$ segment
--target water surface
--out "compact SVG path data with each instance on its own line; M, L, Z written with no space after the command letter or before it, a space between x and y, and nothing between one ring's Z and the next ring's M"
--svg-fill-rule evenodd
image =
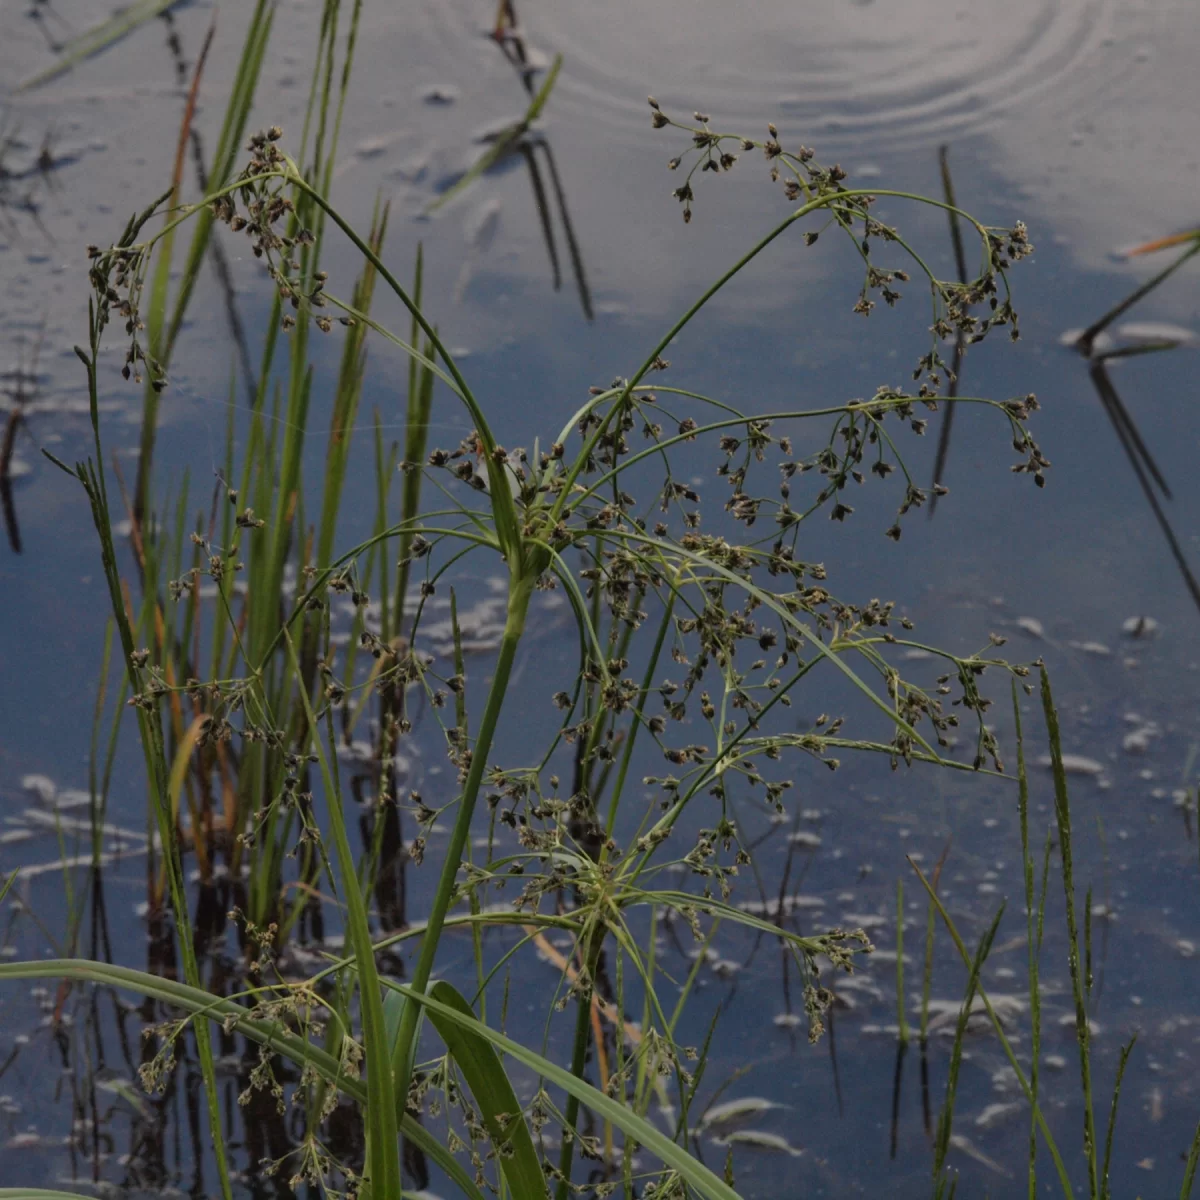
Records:
M755 155L701 188L692 225L683 226L665 161L683 147L671 132L650 130L646 93L684 118L699 106L718 128L762 133L768 120L860 179L903 190L937 190L936 147L949 142L961 205L998 225L1025 219L1039 252L1015 271L1024 335L1017 347L989 343L967 356L963 391L1001 397L1035 391L1044 405L1034 428L1053 465L1044 493L1011 474L1005 432L981 410L960 411L936 520L910 520L899 546L882 537L897 497L867 488L846 528L821 520L807 530L806 555L827 562L840 596L894 598L927 639L964 653L1003 633L1014 658L1046 658L1063 712L1066 748L1104 766L1074 780L1080 885L1094 888L1099 1109L1105 1111L1118 1045L1140 1034L1125 1086L1113 1194L1171 1193L1200 1110L1195 1084L1198 848L1178 800L1191 780L1200 666L1197 613L1079 359L1059 344L1154 269L1113 259L1113 248L1195 222L1200 31L1189 3L1023 0L1001 6L843 2L832 5L520 5L533 63L564 54L563 74L540 127L560 177L588 288L582 302L557 211L558 292L524 163L518 159L429 220L423 211L480 150L475 139L523 112L527 93L486 32L492 6L455 0L403 10L367 6L334 195L361 228L378 193L394 204L388 256L403 276L421 239L429 266L428 305L510 445L555 432L590 387L631 371L672 317L787 209ZM36 798L23 780L43 774L59 789L87 787L88 740L107 600L84 497L36 451L43 445L68 462L90 450L82 376L70 346L85 335L84 245L108 241L169 175L184 92L161 20L54 82L5 101L6 128L15 129L0 235L0 360L6 390L30 394L13 495L21 548L0 546L0 670L7 699L0 751L0 802L13 830ZM925 1195L930 1164L916 1047L904 1058L892 1159L895 966L881 953L835 1014L834 1036L814 1048L785 1023L789 987L776 950L731 933L719 943L724 970L707 973L685 1037L701 1041L716 1006L723 1007L708 1083L754 1064L723 1096L764 1094L782 1103L759 1123L806 1153L797 1159L738 1149L737 1180L746 1195L873 1193L882 1177L901 1195ZM919 955L925 915L905 853L931 865L950 842L943 894L970 941L1005 898L1009 906L987 982L996 993L1026 994L1015 792L1005 784L861 761L796 773L808 840L789 867L793 890L821 902L797 913L800 929L866 923L881 952L894 949L895 879L906 879L909 955ZM0 1178L40 1186L99 1177L128 1189L212 1191L212 1165L196 1160L195 1088L153 1103L93 1084L123 1078L137 1058L137 1013L73 996L68 1025L52 1022L55 994L9 988L0 999ZM829 238L808 251L788 240L723 293L671 348L671 382L771 410L839 401L905 379L926 321L920 300L858 323L845 248ZM195 305L165 404L157 464L162 487L176 491L185 468L204 493L223 454L232 350L217 288L209 280ZM1113 377L1175 495L1166 506L1185 555L1198 554L1194 348L1114 366ZM969 1041L957 1125L978 1155L955 1151L963 1195L1018 1195L1028 1121L990 1107L1016 1098L994 1038ZM1053 921L1043 966L1047 989L1048 1117L1076 1173L1078 1099L1064 948ZM319 7L308 1L280 10L255 119L299 130ZM47 41L87 27L96 10L82 0L4 12L0 76L9 85L53 60ZM46 871L19 884L23 910L6 913L5 952L22 958L51 954L64 925L63 875ZM144 965L144 860L132 852L104 873L107 912L118 958ZM243 15L221 9L197 122L211 147L235 66ZM516 681L530 707L543 704L541 671L572 672L575 651L565 622L548 621ZM140 398L112 370L103 385L105 439L131 477ZM1200 329L1196 270L1185 270L1129 317ZM139 756L130 729L117 761L109 819L136 831L145 823ZM373 346L366 401L400 432L403 362ZM943 217L889 202L879 211L929 248L936 270L953 271ZM250 346L262 334L268 300L249 256L232 263ZM215 10L202 2L178 8L173 26L190 61ZM0 844L3 869L55 861L54 837ZM255 1169L266 1121L233 1149L246 1195L266 1193ZM344 534L363 528L374 490L366 468L349 484ZM934 997L956 1000L964 981L942 939ZM764 881L778 887L790 825L762 846ZM934 1034L928 1067L935 1112L944 1086L948 1038ZM920 479L932 472L932 435L905 448ZM1052 802L1046 773L1034 780L1040 839ZM434 440L454 444L467 429L447 407ZM356 264L343 246L326 256L332 276L349 279ZM1122 624L1144 614L1158 623L1154 637L1129 638ZM806 697L807 717L848 700L834 692ZM313 468L324 451L319 407L310 434ZM410 873L412 912L424 910L423 876ZM663 949L684 971L689 941Z

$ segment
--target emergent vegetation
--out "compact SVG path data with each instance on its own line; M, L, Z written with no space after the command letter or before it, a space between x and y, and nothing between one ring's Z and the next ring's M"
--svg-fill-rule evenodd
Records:
M892 538L931 494L915 485L899 450L950 379L941 346L1017 327L1007 270L1031 250L1023 225L993 229L954 209L978 245L975 278L945 281L876 211L880 200L949 206L904 192L858 187L808 148L713 131L706 116L676 122L651 99L652 124L685 134L676 195L690 220L701 176L763 154L788 214L667 328L632 372L590 392L530 447L509 446L492 423L486 380L469 381L423 308L421 254L409 288L386 263L387 207L362 234L329 199L334 155L354 49L357 8L338 70L336 4L322 27L309 110L295 159L276 126L250 137L242 166L235 165L274 8L259 3L207 190L199 203L179 204L180 181L128 223L113 245L90 247L91 317L82 359L92 404L95 456L70 468L92 504L129 696L139 724L155 857L148 875L151 922L181 957L182 979L85 960L0 964L0 978L61 977L135 991L162 1004L141 1080L152 1091L166 1081L182 1038L195 1038L222 1195L233 1195L209 1026L259 1042L261 1055L242 1099L296 1106L305 1116L302 1143L265 1169L329 1195L400 1197L403 1161L420 1187L431 1161L461 1194L736 1198L733 1152L719 1175L689 1151L708 1047L682 1045L676 1033L703 956L669 1003L655 952L657 930L674 923L706 949L720 924L737 922L785 943L802 975L809 1037L822 1035L831 977L872 947L861 929L802 936L734 904L733 887L752 859L733 809L740 801L783 812L796 755L837 768L839 754L869 753L969 772L1004 772L980 676L1031 674L986 650L964 657L918 642L891 602L838 600L823 565L806 559L801 531L819 512L844 523L868 475L901 481ZM906 386L884 386L865 399L761 413L669 383L669 345L723 287L789 233L806 241L843 233L864 274L857 314L915 285L931 306L930 337ZM150 468L159 405L199 264L219 226L248 238L270 281L272 311L239 462L232 410L225 462L210 512L193 525L186 479L172 506L154 501ZM969 971L935 1151L935 1195L950 1194L955 1084L968 1014L980 999L1031 1103L1030 1195L1040 1137L1069 1196L1068 1172L1039 1107L1037 975L1047 878L1037 893L1018 740L1034 1041L1032 1062L1020 1062L980 983L998 918L972 954L929 883L930 927L939 912ZM375 509L358 544L334 548L370 337L408 357L407 427L402 445L389 447L374 416ZM116 369L147 387L140 479L129 505L141 599L134 604L122 575L98 419L101 376ZM510 676L540 595L565 595L577 639L577 666L546 686L544 714L517 710ZM574 1006L566 1065L504 1033L513 965L539 954L558 955L562 977L545 1019ZM1090 1196L1105 1196L1112 1124L1102 1163L1091 1106L1086 1009L1073 904L1069 813L1049 686L1042 678L1059 786L1057 815L1080 1037ZM300 454L317 390L310 363L312 329L343 338L317 517L307 514ZM505 578L500 631L484 667L463 633L463 592L497 569ZM1028 430L1034 397L955 400L991 407L1019 457L1014 469L1041 484L1047 463ZM830 679L862 698L861 731L825 714L804 730L787 718L795 696ZM205 985L206 960L231 908L244 965L238 992ZM408 786L418 713L432 714L450 770ZM319 265L324 244L344 236L362 258L362 274L346 295ZM449 930L470 930L474 979L436 980ZM945 668L932 692L904 679L897 664L912 649L940 656ZM331 1116L350 1110L363 1132L352 1155L339 1155L327 1133ZM172 239L189 222L196 228L174 305L169 298ZM423 920L405 914L405 866L432 878ZM396 333L371 316L378 287L405 305L410 327ZM279 967L289 945L316 945L327 961L301 978ZM717 514L689 481L702 462L724 495ZM433 413L440 429L461 418L458 443L429 445ZM345 930L345 954L329 953L326 920ZM114 335L124 340L123 364L114 368L104 351ZM959 721L969 726L965 759L951 753ZM805 421L824 424L818 446L797 436ZM402 984L399 954L410 941L419 947ZM199 900L188 895L185 860L199 872ZM498 958L485 930L509 933ZM572 939L569 953L555 951L546 932ZM354 851L355 813L367 848Z

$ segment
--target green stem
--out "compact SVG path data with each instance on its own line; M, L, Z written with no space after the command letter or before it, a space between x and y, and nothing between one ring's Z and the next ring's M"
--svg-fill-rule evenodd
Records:
M1011 685L1017 755L1018 789L1018 811L1021 837L1026 911L1028 971L1031 1017L1031 1061L1029 1078L1032 1103L1036 1105L1039 1093L1041 1026L1038 948L1035 933L1034 863L1030 850L1028 812L1029 790L1026 772L1020 708L1015 678ZM1031 1118L1029 1137L1028 1200L1035 1200L1037 1187L1036 1164L1037 1143L1036 1132L1036 1121Z
M599 919L592 932L584 958L586 973L586 985L579 996L571 1068L572 1075L582 1080L586 1064L586 1057L590 1036L593 983L604 939L605 925ZM569 1095L567 1100L559 1166L560 1177L556 1191L556 1200L568 1200L576 1132L580 1104L577 1096Z
M348 940L353 951L359 986L367 1076L367 1102L364 1115L367 1131L367 1164L373 1198L387 1200L400 1193L401 1180L397 1144L397 1112L390 1103L391 1084L382 995L370 935L369 921L347 832L336 763L332 767L321 743L318 722L304 685L297 689L306 719L307 736L320 764L333 839L344 891ZM299 677L301 669L293 639L286 634L286 644L293 671ZM332 717L328 712L330 745L334 744Z
M618 806L622 795L638 734L643 723L647 698L653 685L653 677L671 622L677 596L678 574L672 580L667 601L654 646L650 655L637 700L635 712L607 812L605 833L606 841L613 837ZM601 861L606 861L609 855L605 847L601 853Z
M1047 671L1043 668L1041 674L1041 694L1050 747L1055 794L1055 805L1064 891L1068 941L1068 960L1075 1006L1075 1019L1084 1107L1084 1148L1088 1169L1089 1197L1095 1200L1100 1196L1090 1060L1090 1029L1086 1008L1080 958L1073 872L1072 837L1068 791L1062 758L1061 741L1057 712L1054 705Z
M103 466L103 450L100 436L97 377L100 329L94 310L89 309L90 350L75 349L87 372L89 401L96 457L94 462L77 464L75 473L88 496L100 544L102 562L114 618L120 638L129 689L136 694L142 685L133 659L134 649L133 633L122 593ZM202 985L195 947L175 823L167 801L169 772L158 711L137 707L137 720L151 794L151 805L156 820L186 983L197 988ZM220 1121L220 1106L209 1031L204 1024L195 1026L194 1035L206 1096L209 1127L212 1136L222 1198L231 1200L232 1192Z
M413 991L424 992L427 988L445 918L455 891L455 885L470 829L474 810L501 710L504 704L516 651L522 636L535 582L540 572L538 562L528 563L511 563L507 619L496 662L491 686L472 753L471 764L459 804L459 809L449 842L411 984ZM420 1006L409 1001L404 1007L392 1054L392 1064L397 1112L404 1113L412 1070Z
M552 520L559 520L569 499L573 499L572 489L592 451L606 433L613 416L619 411L634 389L651 370L662 353L708 301L763 251L797 221L817 210L858 198L881 196L916 201L959 215L972 224L986 242L986 233L974 218L950 205L917 194L892 190L849 189L844 191L822 195L797 209L740 258L704 292L679 318L662 337L630 380L626 383L618 400L592 432L590 438L569 469L552 512Z

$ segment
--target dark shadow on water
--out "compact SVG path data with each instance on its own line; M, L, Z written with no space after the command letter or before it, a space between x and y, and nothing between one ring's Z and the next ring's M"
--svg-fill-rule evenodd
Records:
M14 553L21 554L23 549L13 496L11 481L7 474L0 474L0 506L10 546Z
M949 448L960 378L966 347L966 335L961 326L956 333L951 372L945 396L948 402L943 406L944 412L935 459L929 503L929 519L933 518L938 499L937 486L943 483ZM949 163L949 147L943 144L938 152L944 200L949 207L948 216L951 239L959 283L965 285L968 279L968 271L955 194Z
M23 351L16 370L12 373L12 387L6 393L10 406L0 443L0 506L10 546L14 553L22 554L23 546L12 488L12 466L17 436L22 426L29 430L25 412L28 404L35 398L38 378L38 362L45 332L44 317L33 346L30 364L26 368Z
M194 1197L208 1197L215 1180L201 1070L191 1029L177 1029L179 1012L151 998L136 1003L109 986L62 983L44 1022L16 1044L0 1065L0 1078L52 1069L60 1077L59 1092L71 1115L72 1132L50 1159L71 1182L111 1189L120 1195L172 1188ZM283 1105L275 1083L292 1093L301 1085L299 1072L289 1061L216 1024L212 1037L228 1148L242 1169L238 1194L265 1200L285 1200L295 1195L290 1185L305 1138L304 1105ZM232 951L228 907L246 898L224 882L201 886L195 909L205 990L215 997L230 997L270 982L267 970L253 975ZM95 962L120 963L109 928L109 904L103 872L95 869L86 888L89 903L79 950ZM323 1142L336 1161L358 1171L365 1154L361 1114L355 1104L343 1100L332 1110L322 1128ZM149 914L146 924L146 968L165 978L178 978L175 927L167 915ZM406 1143L403 1161L409 1184L420 1191L430 1187L431 1171L420 1148ZM169 1042L175 1066L165 1071L155 1063ZM142 1069L149 1069L157 1087L143 1087ZM264 1062L270 1066L264 1087Z
M928 1051L928 1039L922 1036L921 1041L920 1068L922 1114L923 1126L927 1137L932 1137L933 1132Z
M551 269L554 291L560 291L562 283L562 272L554 223L554 209L560 224L582 311L588 322L594 320L594 309L583 256L568 205L566 191L551 144L544 134L531 128L532 120L528 116L483 138L486 149L472 168L445 181L433 206L438 207L454 194L470 185L469 176L481 171L482 176L504 169L517 159L522 161L529 175L534 202ZM523 88L532 103L530 114L538 107L535 81L540 69L535 65L525 37L519 28L514 4L501 0L494 25L488 36L499 48L516 73ZM549 190L539 160L539 155L544 164Z
M13 241L21 235L16 217L23 214L31 220L48 245L54 242L41 217L41 200L38 192L53 193L59 188L56 172L78 162L81 156L77 153L56 154L54 148L56 138L53 127L46 129L36 153L21 139L19 127L10 123L6 116L0 114L0 219Z
M569 213L565 192L550 143L542 136L526 139L520 149L526 161L534 188L543 234L552 266L555 292L561 288L561 273L558 264L554 232L537 167L536 152L540 151L545 158L582 310L588 322L595 318L583 258Z
M1200 588L1172 526L1159 500L1156 488L1169 500L1171 494L1163 477L1154 461L1113 383L1103 356L1091 361L1089 372L1092 383L1126 455L1188 591L1196 605L1200 610Z
M1166 341L1150 342L1096 353L1096 340L1118 318L1160 286L1200 251L1200 240L1193 230L1135 248L1133 255L1192 242L1178 258L1090 325L1076 342L1076 348L1089 362L1089 375L1097 395L1125 453L1193 602L1200 610L1200 586L1158 497L1172 499L1171 489L1112 380L1107 364L1111 361L1175 348L1176 343ZM952 370L945 396L951 403L945 404L932 478L933 489L943 481L950 444L956 398L966 345L965 336L960 329L956 338ZM945 203L951 207L948 217L959 282L967 280L965 255L959 220L953 209L957 207L946 145L938 149ZM933 490L929 505L929 518L933 518L939 494Z
M907 1042L903 1040L897 1040L897 1051L893 1075L889 1157L894 1160L897 1155L899 1119L900 1111L900 1099L902 1090L903 1068L908 1048Z
M1185 234L1177 235L1138 247L1128 252L1128 257L1151 252L1190 240L1194 243L1181 254L1176 260L1131 293L1092 324L1081 334L1076 344L1077 349L1086 357L1091 357L1096 340L1114 321L1155 290L1200 251L1200 237L1193 230Z
M1113 382L1108 366L1111 362L1175 349L1179 342L1168 339L1153 340L1098 350L1098 340L1116 320L1153 292L1200 252L1200 231L1190 230L1139 246L1128 252L1127 256L1135 256L1181 245L1186 247L1178 257L1087 327L1074 343L1074 348L1089 362L1089 377L1108 419L1114 430L1193 602L1200 610L1200 587L1159 498L1172 499L1171 489Z

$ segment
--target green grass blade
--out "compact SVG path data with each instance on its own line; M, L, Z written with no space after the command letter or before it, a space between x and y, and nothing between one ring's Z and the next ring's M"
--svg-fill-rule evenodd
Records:
M503 129L460 179L426 208L426 214L432 214L467 189L477 180L511 152L527 131L527 123L522 119Z
M576 1097L596 1115L631 1135L639 1144L680 1175L686 1184L707 1200L739 1200L737 1194L721 1179L648 1121L631 1112L628 1107L575 1076L562 1067L429 995L417 992L411 988L388 981L385 985L398 991L425 1007L432 1019L439 1015L487 1040L497 1049L534 1070L553 1085Z
M556 82L562 63L562 55L558 53L539 90L535 96L526 114L526 123L530 124L540 116L543 109Z
M1084 928L1084 938L1085 958L1084 975L1085 987L1088 999L1090 1000L1093 983L1092 930L1092 911L1093 907L1092 896L1092 888L1089 887L1085 897Z
M275 0L258 0L249 28L225 115L208 182L214 188L223 184L231 177L254 98L255 90L270 35L275 9ZM163 344L163 364L167 364L182 326L215 220L213 213L206 205L196 215L196 226L181 276L179 290Z
M428 1017L450 1051L478 1105L507 1182L515 1200L542 1200L546 1193L545 1182L536 1150L518 1100L497 1053L487 1040L432 1010ZM438 981L430 991L433 998L473 1019L473 1010L456 989L446 981Z
M235 1000L213 995L197 987L138 970L85 959L50 959L41 961L0 963L0 981L35 979L69 979L132 991L237 1031L297 1064L311 1069L361 1106L368 1103L368 1088L360 1079L349 1077L340 1061L274 1020L261 1018ZM437 1139L406 1113L400 1122L400 1132L428 1155L448 1176L469 1200L484 1200L483 1195L457 1160ZM1 1191L0 1200L10 1200Z
M1114 1086L1105 1141L1105 1149L1100 1180L1102 1200L1110 1200L1111 1194L1109 1183L1110 1167L1120 1091L1127 1063L1137 1039L1135 1035L1126 1046L1121 1048L1119 1061Z
M316 555L317 564L324 567L332 558L335 531L349 459L351 440L354 430L364 381L366 357L365 343L366 325L358 324L350 328L344 342L331 419ZM374 293L375 271L368 261L354 287L353 296L355 307L369 313ZM381 252L388 222L389 205L380 206L377 198L369 236L370 243L377 253Z
M568 1200L571 1189L570 1183L576 1138L566 1134L574 1134L578 1125L579 1099L574 1095L569 1095L564 1115L564 1135L560 1150L558 1168L558 1182L555 1191L555 1200ZM582 1079L586 1068L587 1054L591 1039L592 990L590 986L581 990L576 1001L576 1018L570 1071L573 1077ZM581 953L588 979L594 979L604 941L605 924L597 920L592 930L582 941L585 947Z
M947 1079L945 1100L938 1124L933 1171L935 1180L941 1178L945 1160L950 1148L957 1083L962 1060L963 1044L983 965L990 950L1004 910L1003 904L981 939L971 963L964 1000L958 1018Z
M0 1188L0 1200L90 1200L83 1194L36 1188Z
M1033 1095L1024 1072L1000 1021L984 989L978 986L977 992L985 1007L1002 1048L1026 1099L1030 1101L1035 1119L1046 1143L1057 1171L1064 1195L1069 1200L1073 1200L1074 1192L1059 1150L1037 1100ZM963 962L969 967L972 959L952 919L938 895L916 863L910 857L909 862L925 889L930 900L935 906Z
M372 263L379 275L416 320L450 373L456 391L467 407L483 446L494 525L501 550L509 560L510 571L518 567L515 557L522 549L521 525L509 487L507 473L494 454L497 443L481 405L467 384L455 360L437 333L408 293L369 245L322 193L296 172L293 167L286 176L296 190L309 197L347 237L362 256ZM339 304L346 312L351 310L344 304ZM391 340L403 346L392 334ZM381 328L371 322L371 328ZM405 349L412 354L416 349ZM330 302L337 303L331 295Z
M1055 796L1055 815L1058 828L1068 936L1068 960L1074 997L1076 1032L1079 1048L1081 1083L1085 1108L1084 1121L1084 1151L1088 1162L1089 1196L1098 1200L1099 1190L1097 1150L1091 1081L1090 1038L1080 957L1080 943L1075 904L1070 806L1057 712L1054 706L1048 672L1043 668L1041 674L1041 694L1050 747Z
M78 464L74 472L88 498L100 545L102 565L130 688L139 688L138 668L134 664L134 636L125 605L113 538L111 514L103 469L103 448L100 435L97 367L101 334L93 302L89 302L90 343L88 352L76 346L76 353L85 366L96 459ZM198 987L200 976L194 942L187 932L193 929L175 827L171 824L166 805L168 771L159 711L137 710L137 718L151 800L150 809L157 825L176 926L184 934L178 938L185 978ZM208 1026L197 1026L195 1037L222 1197L227 1200L232 1198L224 1141L220 1127L218 1091ZM125 236L132 238L157 208L158 200L128 223Z
M1011 686L1017 754L1018 810L1022 847L1029 987L1031 1019L1030 1088L1033 1101L1037 1101L1039 1087L1041 1027L1038 948L1040 943L1035 931L1034 862L1030 847L1028 819L1029 791L1018 693L1015 678ZM1031 1117L1029 1137L1028 1186L1029 1200L1036 1196L1036 1121Z
M923 1047L927 1040L929 1004L931 992L933 966L936 913L933 904L929 901L927 908L924 966L922 976L922 985L920 1019L920 1038Z
M1191 246L1182 255L1157 274L1136 289L1117 305L1104 314L1085 330L1076 343L1077 348L1085 355L1090 355L1095 341L1099 334L1126 311L1158 287L1200 251L1200 239Z
M400 1191L400 1168L397 1150L397 1112L392 1100L392 1074L383 1003L365 906L347 833L336 769L332 772L320 739L319 729L304 685L297 688L311 735L311 745L319 762L345 899L347 932L359 976L363 1026L364 1054L366 1061L368 1101L364 1115L368 1133L370 1182L374 1200L386 1200ZM300 666L291 636L284 634L294 675L300 676Z
M411 355L408 364L408 392L405 423L404 462L411 465L405 471L402 486L401 517L404 523L415 522L419 512L420 496L435 378L431 363L436 352L431 342L426 338L424 365ZM404 604L408 588L413 530L407 530L400 536L396 583L395 610L392 633L397 636L403 632ZM414 269L413 300L419 310L422 303L423 273L423 248L419 242ZM415 317L411 315L410 343L415 348L419 348L421 331Z
M1200 1164L1200 1124L1198 1126L1189 1151L1186 1163L1185 1172L1180 1195L1180 1200L1189 1200L1192 1190L1198 1164Z
M506 623L494 668L494 672L473 752L471 764L458 801L459 807L430 911L427 928L412 978L416 990L423 991L430 979L443 924L454 894L457 876L463 857L475 807L502 709L517 648L523 635L536 577L522 577L515 573L515 564L509 564L514 573L510 581ZM396 1108L402 1110L406 1102L417 1036L417 1009L411 1006L404 1011L392 1053Z
M503 129L488 147L463 175L445 192L428 205L425 210L426 214L431 214L444 206L464 191L514 149L544 108L558 76L562 62L561 53L555 59L541 87L531 103L524 117Z
M143 416L134 510L139 519L146 509L157 426L162 368L160 364L166 361L165 330L168 294L174 246L173 211L178 204L187 147L191 135L200 83L215 30L215 19L197 57L180 128L167 211L163 214L166 229L160 243L152 275L148 304L144 305L140 313L146 325L150 362L144 387Z

